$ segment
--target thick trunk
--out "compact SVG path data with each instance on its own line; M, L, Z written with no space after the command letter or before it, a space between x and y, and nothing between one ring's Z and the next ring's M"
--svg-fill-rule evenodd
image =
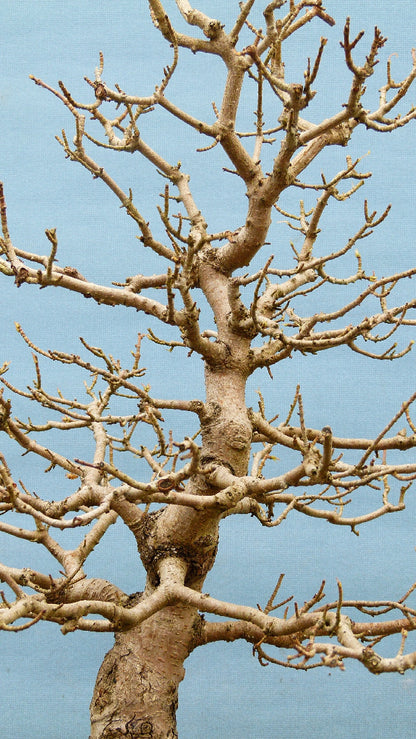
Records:
M139 627L117 635L115 645L106 656L99 672L91 705L92 739L109 739L121 736L163 739L177 737L175 717L179 684L185 673L183 663L193 648L201 621L197 612L185 606L172 606L154 615ZM251 429L245 402L245 371L249 340L229 333L226 320L227 305L222 276L217 274L217 292L212 297L219 333L229 350L228 361L222 366L206 366L206 401L202 427L201 464L226 465L237 476L246 475L250 453ZM146 594L158 587L161 575L161 563L170 558L180 560L184 568L184 583L199 591L215 559L221 511L198 511L180 506L170 506L144 516L135 533L141 558L147 573ZM189 489L202 495L213 492L202 475L188 482Z
M121 736L154 739L171 739L176 736L176 712L178 697L178 687L185 674L183 663L193 648L202 618L195 609L182 605L168 606L152 616L139 626L116 635L114 647L107 653L99 672L90 709L91 719L91 739L110 739ZM200 591L206 575L214 561L217 548L219 513L205 513L179 506L170 506L144 516L136 531L136 538L141 558L147 572L147 584L142 599L151 594L161 581L165 563L171 560L181 563L180 567L186 585Z
M99 671L91 706L91 739L114 739L118 737L157 739L172 739L177 736L176 723L176 711L178 699L178 687L185 674L183 663L192 648L192 640L201 618L193 609L177 606L168 608L150 618L141 626L116 635L114 647L108 652Z

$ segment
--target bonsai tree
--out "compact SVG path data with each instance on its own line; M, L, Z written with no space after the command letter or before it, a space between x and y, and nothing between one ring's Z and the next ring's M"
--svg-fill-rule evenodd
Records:
M25 389L11 378L6 361L1 369L0 430L23 451L44 461L54 483L37 491L0 453L0 533L41 546L53 560L50 571L38 568L35 554L23 569L8 562L0 565L0 579L5 585L0 611L0 629L15 632L49 620L63 631L115 632L115 643L102 662L91 703L91 737L177 737L175 716L185 660L193 650L215 641L247 641L260 662L305 670L318 666L341 668L351 659L373 674L405 671L416 666L416 652L406 648L407 633L414 629L415 610L406 602L414 586L404 595L386 593L379 601L346 598L340 581L336 600L325 596L325 584L312 583L308 601L280 595L283 577L277 569L275 588L263 606L227 602L204 590L205 578L215 565L221 520L231 516L250 516L252 527L277 528L288 519L307 525L311 517L358 534L363 524L405 508L405 495L416 475L414 456L405 454L416 446L416 428L411 413L416 393L407 398L373 438L338 436L329 423L320 429L309 424L300 385L292 397L270 397L295 355L306 357L342 347L372 360L397 360L413 346L402 338L416 323L416 301L409 289L416 267L381 276L366 266L360 244L388 217L389 205L379 214L364 200L361 226L338 243L322 227L328 207L345 207L370 177L361 160L347 154L340 170L325 156L326 173L316 176L321 154L329 149L335 160L358 128L371 135L396 130L416 118L415 109L402 104L416 76L416 53L409 73L401 83L394 81L390 58L376 105L368 108L365 95L386 41L378 27L362 52L361 33L354 37L347 18L341 43L350 80L339 109L319 121L318 77L327 39L305 61L304 78L292 80L284 51L306 24L335 25L320 0L276 0L262 5L262 28L254 18L254 0L242 2L231 29L182 0L168 13L160 0L149 0L150 20L165 40L171 58L155 88L129 92L106 82L102 53L93 79L87 78L87 102L77 100L62 80L56 87L34 76L33 82L59 99L73 119L73 133L62 132L57 138L65 155L106 186L137 229L141 272L100 285L74 266L60 266L57 230L47 228L48 251L39 255L14 242L6 210L5 189L1 186L1 273L15 281L17 301L28 285L70 291L99 305L123 307L137 324L137 339L129 366L83 338L81 353L43 348L19 323L16 328L32 352L36 377ZM201 183L208 167L218 167L219 187L241 191L241 210L224 230L205 215L184 162L178 162L173 139L169 158L147 143L160 113L199 137ZM131 593L89 571L88 559L95 548L106 546L108 530L118 519L134 539L146 578L142 592ZM202 54L215 71L221 62L225 73L222 97L205 117L180 106L168 92L176 71L184 64L192 80L192 63ZM205 393L202 397L154 397L151 372L158 373L158 362L173 362L172 353L204 375ZM85 392L72 397L48 386L48 361L85 374ZM133 154L132 188L126 190L112 177L107 151ZM153 195L145 180L137 195L141 159L157 171L159 186ZM39 408L39 418L14 417L13 395ZM247 381L256 373L266 381L255 406L246 399ZM388 657L378 647L380 642L401 633L402 646ZM245 98L255 107L253 127L240 128ZM142 354L150 341L152 369L144 370ZM206 90L195 88L207 108ZM72 435L65 454L61 442Z

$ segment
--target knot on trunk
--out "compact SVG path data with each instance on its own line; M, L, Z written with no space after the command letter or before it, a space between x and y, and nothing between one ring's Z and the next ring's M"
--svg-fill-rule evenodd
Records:
M141 559L148 575L149 581L154 588L159 584L159 566L162 559L169 558L177 558L187 563L188 568L185 583L189 584L204 577L211 568L217 552L218 538L217 523L213 522L210 531L204 531L198 532L197 528L189 531L188 541L177 539L170 528L166 531L163 521L164 509L144 515L136 539Z
M204 424L202 429L203 439L203 453L200 460L215 459L216 462L221 464L230 468L234 475L242 476L246 474L251 445L252 431L251 425L225 417L221 414L220 416L209 421Z

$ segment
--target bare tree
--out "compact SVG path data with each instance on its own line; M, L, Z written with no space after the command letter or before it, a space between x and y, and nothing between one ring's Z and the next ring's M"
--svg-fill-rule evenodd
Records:
M205 577L215 562L220 521L226 516L247 514L264 527L276 527L290 515L313 517L356 532L364 523L405 508L405 494L416 476L416 463L404 454L416 446L416 426L410 414L416 393L406 400L375 438L340 438L329 427L309 428L300 388L278 408L269 408L266 388L255 411L247 406L245 394L248 377L262 367L272 376L273 367L296 353L307 355L344 346L373 360L398 360L412 345L389 340L415 324L416 299L401 297L416 267L381 278L366 270L357 247L389 214L374 212L365 200L362 226L340 244L325 246L319 235L322 216L330 203L350 200L371 174L348 155L342 169L310 182L305 170L327 146L346 147L356 127L383 133L404 126L416 117L416 109L401 110L401 104L416 76L416 53L409 74L398 84L393 78L389 59L377 107L367 110L363 98L386 40L377 27L364 55L358 48L363 33L352 39L347 19L342 44L351 82L340 110L316 124L307 118L326 42L323 37L300 82L285 79L284 44L308 22L335 25L319 0L274 0L263 7L264 29L254 27L250 20L254 0L243 1L231 31L184 0L176 0L177 10L189 26L189 34L178 31L174 11L168 16L160 0L149 0L151 20L171 48L172 59L155 90L145 95L129 94L105 83L103 54L90 85L92 102L77 102L62 81L56 89L34 76L34 82L57 97L72 115L76 134L57 137L66 155L104 183L137 227L144 260L150 249L161 263L160 274L134 274L121 283L95 284L73 267L57 266L57 231L48 228L49 254L35 254L14 245L9 232L3 186L0 195L2 232L0 270L18 286L29 284L73 291L100 304L130 308L138 314L138 337L130 367L83 339L82 355L38 348L20 325L17 329L34 354L35 380L24 390L6 379L7 362L1 370L0 429L25 451L46 461L47 469L61 471L63 497L56 501L56 488L44 497L29 491L29 486L0 454L0 533L43 546L57 564L52 573L0 564L0 578L7 586L0 609L0 628L8 632L29 628L42 619L59 625L63 633L78 630L115 633L115 641L99 672L91 705L91 737L175 737L178 687L184 676L184 661L193 650L215 641L249 641L259 661L304 670L321 665L342 668L346 659L356 660L372 673L403 672L416 666L416 652L405 649L407 633L415 628L416 611L406 602L415 585L402 597L377 601L345 600L340 582L336 601L327 601L323 584L301 607L291 598L279 600L282 574L264 608L226 602L203 592ZM245 191L246 214L240 228L212 233L197 203L186 170L151 148L140 131L143 115L156 115L160 109L202 136L201 158L219 146L229 161L222 176L242 181ZM160 333L150 330L146 336L158 351L181 351L185 363L192 353L203 359L206 397L194 400L154 398L141 365L141 347L149 316L160 323ZM179 107L169 98L169 87L182 49L219 59L227 70L222 100L206 121ZM144 593L126 594L114 583L85 575L86 560L118 518L133 535L147 576ZM142 156L158 171L164 185L158 213L166 235L161 239L139 204L90 153L95 147ZM82 369L88 379L83 400L48 390L41 375L44 360ZM51 446L51 433L90 431L92 455L72 459ZM290 261L271 254L272 217L282 220L302 238ZM257 100L253 130L239 131L236 122L243 91ZM10 399L15 394L42 407L39 422L13 417ZM395 634L402 634L400 651L389 658L378 653L375 645ZM280 196L290 188L299 198L297 211L284 208ZM67 529L80 532L77 546L59 544ZM190 431L184 438L174 438L174 413ZM275 451L287 453L287 468L276 475ZM316 309L322 298L330 289L332 310ZM86 129L87 117L102 132L94 135ZM262 168L273 150L269 172ZM239 41L251 33L249 46ZM210 613L227 619L210 621Z

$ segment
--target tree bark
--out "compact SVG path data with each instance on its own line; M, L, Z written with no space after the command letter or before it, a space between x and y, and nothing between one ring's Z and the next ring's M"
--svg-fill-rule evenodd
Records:
M152 739L172 739L177 736L176 713L178 698L178 687L185 674L183 663L195 645L201 618L195 609L182 605L175 605L155 614L140 626L116 635L114 647L108 652L99 671L91 704L91 739L111 739L117 737L148 737ZM214 563L217 547L220 511L197 511L179 506L170 506L144 516L140 525L135 532L141 558L147 572L147 583L144 597L159 585L159 566L164 557L176 557L186 563L186 584L200 591L207 573ZM224 367L212 368L206 367L207 398L201 458L201 462L227 465L238 475L246 475L251 437L251 427L245 404L245 378L239 370ZM213 491L196 479L187 484L194 493L196 489L202 494Z
M91 739L111 739L118 736L169 739L177 738L176 717L179 684L185 675L183 663L196 644L201 618L194 609L184 605L175 605L155 614L140 626L116 635L114 647L107 653L99 672L91 705ZM214 311L218 332L218 341L227 347L226 359L219 365L205 364L206 401L204 414L201 418L201 465L227 466L237 477L247 474L251 443L252 429L245 401L245 391L250 340L231 331L227 319L229 308L226 290L226 279L221 272L205 267L206 273L203 288ZM140 525L134 530L141 559L148 575L144 598L160 584L161 562L173 557L184 564L184 584L201 591L206 575L214 563L217 550L220 510L199 511L181 506L171 505L143 516ZM186 484L189 491L203 495L215 492L203 477L197 475Z
M116 635L115 644L105 657L98 674L91 706L91 739L114 739L118 737L158 739L173 739L178 736L176 728L176 712L178 700L178 687L185 674L183 663L192 649L192 643L200 618L194 609L183 606L174 606L157 613L140 626Z

